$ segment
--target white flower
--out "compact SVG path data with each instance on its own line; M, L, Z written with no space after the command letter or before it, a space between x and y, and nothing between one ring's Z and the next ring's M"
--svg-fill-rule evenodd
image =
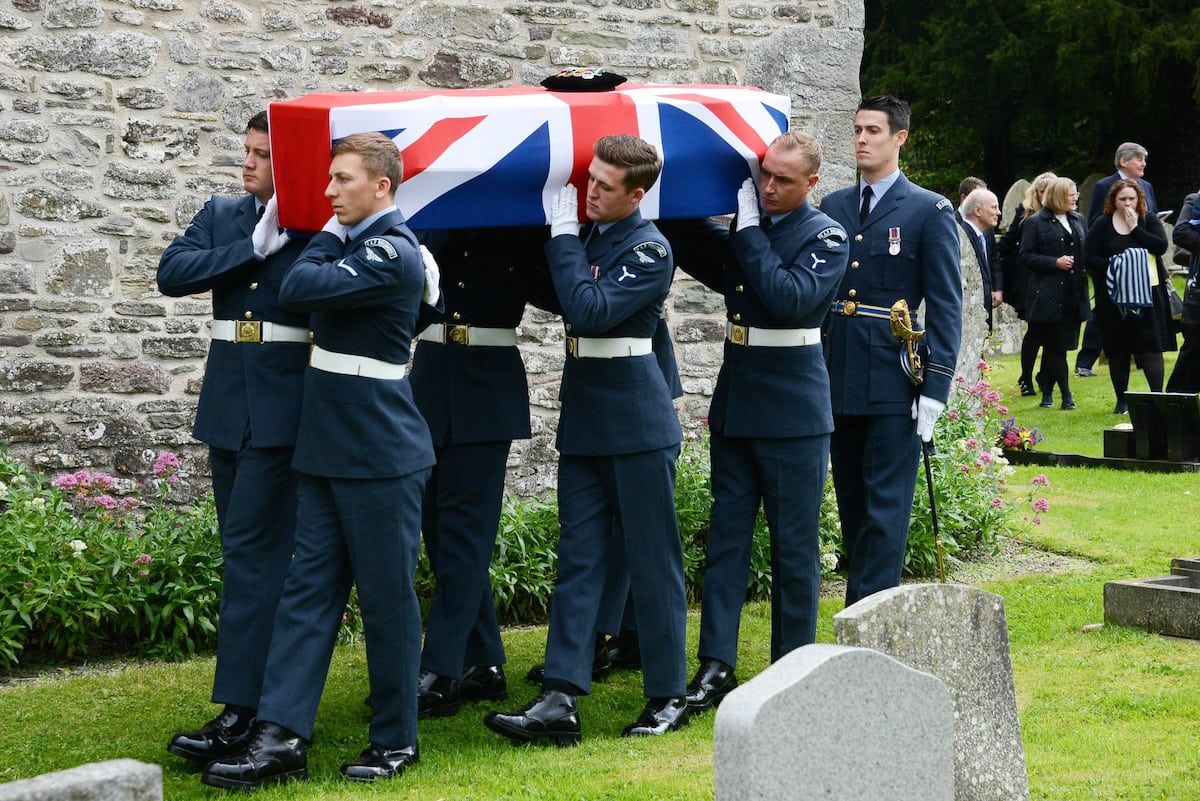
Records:
M0 496L6 496L8 491L8 486L2 482L0 482Z
M72 550L75 557L82 557L83 552L87 550L87 544L81 540L77 539L73 539L68 544Z
M820 567L822 573L828 573L833 571L836 567L837 561L837 557L836 553L830 552L824 552L820 554Z
M45 499L42 497L36 497L30 501L30 505L35 509L41 510L45 508Z
M16 485L20 485L26 482L25 475L18 473L13 475L10 480L12 484Z

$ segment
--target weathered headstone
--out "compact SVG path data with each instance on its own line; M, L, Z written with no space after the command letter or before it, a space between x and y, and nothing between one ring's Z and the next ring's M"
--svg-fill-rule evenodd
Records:
M1091 173L1081 182L1077 186L1080 196L1078 200L1078 207L1080 212L1086 219L1091 207L1092 197L1096 184L1101 180L1111 173Z
M873 594L834 616L835 637L840 644L878 649L914 669L927 672L945 681L954 703L955 727L955 798L959 801L1022 801L1030 797L1015 696L1004 605L1000 596L958 584L907 585Z
M793 651L723 699L715 720L715 775L716 801L779 801L802 798L836 801L951 801L953 797L953 713L948 690L938 678L911 669L876 651L815 643Z
M958 225L960 252L960 275L963 303L961 335L958 361L955 370L955 376L963 376L967 386L973 385L980 377L978 363L982 355L988 332L986 312L982 304L983 294L982 272L977 255L966 232Z
M1022 204L1024 196L1030 185L1030 181L1023 179L1018 179L1008 190L1002 198L1002 221L1000 227L1006 230L1013 222L1017 207Z
M97 763L93 763L62 771L42 775L29 779L0 784L0 801L161 801L163 797L162 786L162 770L160 766L143 763L132 759L119 759Z

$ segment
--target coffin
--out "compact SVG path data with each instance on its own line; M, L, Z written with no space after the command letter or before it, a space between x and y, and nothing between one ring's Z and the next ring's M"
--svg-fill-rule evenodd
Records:
M414 229L540 225L548 222L552 196L569 181L583 193L594 141L605 134L634 133L659 148L664 161L662 176L640 204L643 215L651 219L702 217L735 211L736 190L746 177L755 175L767 145L788 127L790 98L753 88L710 85L626 86L598 93L556 92L526 86L495 89L312 94L269 105L269 123L275 186L282 225L295 230L318 231L332 214L325 196L331 142L354 133L380 131L392 138L403 153L404 180L397 193L397 205Z

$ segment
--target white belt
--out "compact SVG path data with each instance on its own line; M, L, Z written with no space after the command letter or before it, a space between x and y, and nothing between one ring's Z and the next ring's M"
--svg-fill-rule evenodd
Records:
M727 340L736 345L756 347L791 347L821 344L821 332L819 328L796 329L767 329L744 326L727 322Z
M567 354L576 358L615 358L646 355L652 353L652 339L629 337L601 338L573 337L569 336L566 339Z
M438 323L430 325L419 336L419 340L447 344L478 346L515 346L517 341L515 328L492 328Z
M309 329L282 325L267 321L247 320L217 320L212 321L211 336L214 340L243 343L289 342L300 343L310 343Z
M314 346L311 351L309 363L313 368L328 372L379 379L402 379L405 375L406 364L394 364L363 356L333 352Z

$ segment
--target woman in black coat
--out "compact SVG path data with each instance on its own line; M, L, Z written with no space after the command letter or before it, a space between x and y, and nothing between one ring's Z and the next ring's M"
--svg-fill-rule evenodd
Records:
M1149 214L1142 188L1137 181L1117 180L1111 187L1105 201L1104 214L1093 223L1087 236L1086 263L1094 284L1096 314L1104 349L1108 357L1111 382L1116 396L1115 414L1127 413L1125 394L1128 387L1131 356L1137 354L1151 392L1162 391L1164 372L1163 352L1177 350L1175 336L1170 325L1171 315L1166 289L1167 276L1161 260L1169 244L1162 224L1155 215ZM1135 247L1143 248L1157 258L1158 285L1152 288L1153 307L1141 310L1141 315L1122 315L1110 298L1106 281L1109 259L1114 255Z
M1062 409L1068 410L1076 408L1069 387L1066 351L1078 348L1080 323L1090 318L1090 311L1084 261L1084 220L1077 211L1078 191L1071 179L1055 178L1047 186L1043 195L1043 209L1023 222L1017 262L1030 275L1024 304L1029 333L1040 341L1043 351L1038 381L1042 394L1041 407L1052 407L1054 385L1060 388Z

